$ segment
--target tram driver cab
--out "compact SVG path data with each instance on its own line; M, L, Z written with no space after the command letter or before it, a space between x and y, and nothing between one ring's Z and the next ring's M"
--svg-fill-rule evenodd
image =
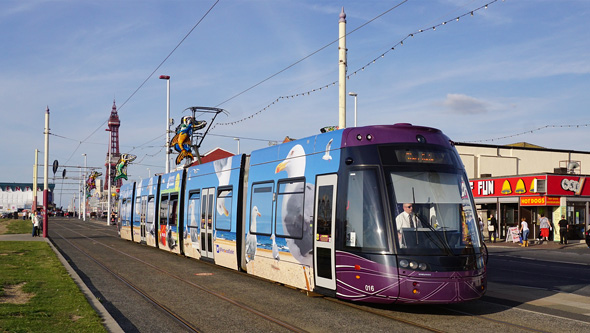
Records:
M475 224L472 205L468 197L462 194L465 183L459 174L431 171L421 171L419 172L394 172L390 174L392 180L394 195L397 201L396 210L396 220L397 238L399 249L421 253L425 250L437 252L444 255L463 250L466 246L478 241L474 228Z

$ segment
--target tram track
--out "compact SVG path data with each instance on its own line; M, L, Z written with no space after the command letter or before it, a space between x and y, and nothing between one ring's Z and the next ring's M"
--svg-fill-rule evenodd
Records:
M159 309L180 325L192 332L203 332L196 327L164 305L127 279L112 270L87 252L82 249L71 242L58 232L55 232L58 236L95 263L96 264L111 275L120 281L136 293L143 297L147 301Z
M187 280L179 276L136 257L115 248L109 245L70 229L69 231L100 245L149 267L169 277L184 283L190 286L215 297L243 310L255 315L267 321L284 328L292 332L306 332L305 330L273 317L242 303L203 286ZM107 267L103 262L74 244L58 232L53 231L63 240L87 257L111 275L121 281L131 289L173 318L177 322L191 331L196 332L201 332L201 330L195 327L188 321L184 319L147 293L130 281Z
M375 309L362 305L348 302L333 298L325 298L328 300L339 304L344 306L351 307L358 310L376 315L382 317L386 318L418 328L433 332L441 333L446 331L441 330L422 324L405 319Z

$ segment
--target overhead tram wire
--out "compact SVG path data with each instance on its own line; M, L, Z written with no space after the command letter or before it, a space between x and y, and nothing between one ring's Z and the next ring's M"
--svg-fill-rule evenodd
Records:
M344 37L339 38L323 46L317 50L306 56L300 59L288 66L264 79L246 89L214 106L218 107L228 102L249 91L269 80L293 67L316 54L320 52L330 46L336 43L341 39L353 33L374 21L384 15L397 8L410 0L404 0L389 9L363 24L347 33Z
M510 135L499 137L487 139L477 140L472 140L464 141L467 143L474 143L491 142L515 137L520 136L527 134L531 134L538 131L544 130L550 128L571 128L590 127L590 122L585 124L578 124L556 125L547 125L533 129Z
M219 2L221 0L217 0L201 18L168 55L164 59L146 78L132 94L118 107L119 112L126 104L147 82L153 75L170 57L194 30L208 15ZM305 57L292 64L280 71L274 74L252 86L241 92L218 104L216 107L225 103L237 97L254 88L278 75L294 66L312 56L318 53L333 44L339 41L339 39L337 39ZM382 13L349 32L348 35L353 33L400 6L410 0L404 0ZM105 120L89 135L84 140L80 141L78 145L68 160L73 156L83 142L84 143L109 121Z
M461 18L469 15L473 16L475 12L486 8L490 5L500 0L488 0L488 2L481 6L443 22L438 24L429 25L428 28L421 29L409 34L403 38L392 47L375 58L365 65L353 72L347 75L345 79L349 79L356 74L365 70L365 68L373 64L388 53L397 47L403 45L404 41L426 31L435 31L437 27L443 26L452 21L457 21ZM283 99L295 98L301 96L308 95L337 84L337 80L314 89L299 93L290 95L280 96L263 108L239 120L229 122L216 124L212 129L218 125L220 126L233 125L252 118L265 111L278 102ZM398 7L407 1L405 1L372 19L348 33L346 35L350 34L356 31L390 11ZM312 54L313 55L329 45L329 44ZM299 62L309 57L307 56L299 61ZM239 94L231 98L232 99L238 96ZM231 99L227 99L224 103ZM247 90L254 88L252 87Z
M192 28L181 40L167 56L161 62L146 78L130 96L119 106L118 111L120 111L126 104L140 90L154 74L171 56L180 46L196 28L209 14L213 9L219 2L221 0L216 0L215 2L207 11L198 21ZM106 120L98 126L93 132L80 142L78 146L72 154L72 156L82 143L84 143L91 137L109 121Z

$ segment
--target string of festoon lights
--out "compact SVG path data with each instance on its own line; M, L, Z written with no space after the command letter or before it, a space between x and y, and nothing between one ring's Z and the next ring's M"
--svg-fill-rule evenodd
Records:
M586 127L590 126L590 124L570 124L568 125L547 125L533 129L525 131L515 134L499 137L488 139L464 141L468 143L491 142L516 137L540 131L545 129L552 128L575 128Z
M403 46L405 41L419 34L430 31L436 31L437 28L441 27L453 22L458 22L462 18L466 16L473 16L477 11L487 9L488 6L501 0L493 0L481 6L446 21L436 24L424 29L420 29L414 32L409 34L395 44L386 51L363 66L349 74L345 77L348 79L357 74L364 71L368 67L385 57L388 53L393 51L398 47ZM248 116L235 121L222 123L222 122L216 124L211 128L213 129L217 126L223 126L234 125L253 118L261 113L266 111L282 100L286 100L306 96L329 88L337 85L339 81L334 81L319 87L303 92L290 95L280 96L263 108Z

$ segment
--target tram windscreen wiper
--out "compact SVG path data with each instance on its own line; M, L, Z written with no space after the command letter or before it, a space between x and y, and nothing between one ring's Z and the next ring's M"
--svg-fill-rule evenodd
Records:
M445 240L443 240L436 230L432 227L430 223L426 221L418 214L414 214L415 217L417 217L422 225L428 227L437 238L439 242L435 242L433 238L428 232L424 234L429 238L431 242L437 245L441 250L445 251L448 255L452 256L454 255L452 251ZM415 226L415 233L416 244L419 244L418 230L418 226ZM415 196L415 190L412 186L413 207L416 207Z
M437 230L433 228L431 224L423 219L421 216L416 214L421 224L426 227L429 228L436 237L438 241L437 243L431 235L431 234L427 232L425 233L426 237L427 237L442 250L443 250L450 256L454 256L454 254L450 247L448 245L447 241L441 237L441 236ZM416 228L416 233L418 229L419 228Z

